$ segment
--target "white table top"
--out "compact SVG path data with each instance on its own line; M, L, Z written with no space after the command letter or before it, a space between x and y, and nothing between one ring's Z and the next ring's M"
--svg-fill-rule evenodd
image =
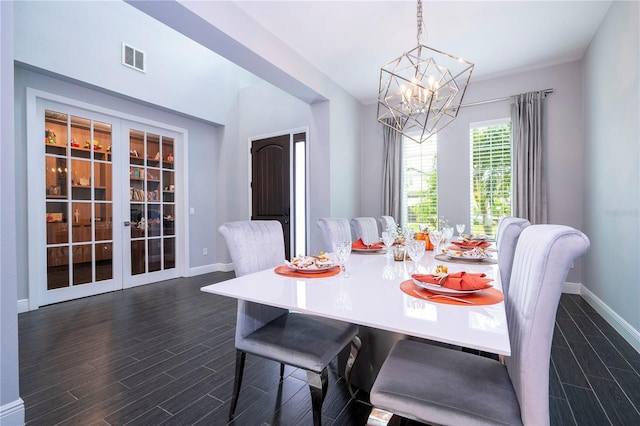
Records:
M271 269L203 287L202 291L307 313L414 336L504 355L511 355L504 302L492 305L455 305L423 300L405 294L399 287L401 282L410 278L413 268L411 261L399 262L386 258L384 254L360 254L353 252L350 257L348 265L349 277L336 276L325 278L295 278L278 275ZM494 288L501 289L497 265L484 263L472 264L449 263L434 259L431 251L427 251L419 265L420 273L432 272L435 264L446 264L451 272L460 271L483 272L493 279Z

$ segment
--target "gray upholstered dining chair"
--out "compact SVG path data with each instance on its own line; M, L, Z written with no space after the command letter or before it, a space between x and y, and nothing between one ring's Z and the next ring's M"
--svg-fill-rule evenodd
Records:
M506 309L511 349L511 356L505 358L505 364L490 358L409 340L396 342L384 363L373 385L370 396L371 403L375 406L369 424L381 424L376 419L377 409L385 410L406 418L440 425L545 425L549 425L549 370L551 346L556 313L565 278L572 262L587 251L590 242L584 234L570 227L561 225L532 225L522 231L516 249Z
M378 231L378 226L376 220L372 217L359 217L351 219L351 224L353 228L355 233L356 239L362 239L362 242L366 245L370 245L380 241L380 235Z
M389 229L395 230L397 226L397 224L395 220L392 216L388 216L384 215L378 218L378 220L380 224L380 231L381 233L386 231Z
M525 219L516 217L504 217L499 221L496 236L497 259L503 291L506 295L509 287L513 261L518 240L523 229L530 225L529 221Z
M325 243L325 249L328 253L333 251L333 243L337 241L352 241L351 227L347 218L329 217L327 218L321 218L317 220L317 225L320 229Z
M234 386L229 415L232 419L237 404L241 386L246 354L248 353L272 360L280 363L280 380L283 378L285 364L306 370L311 395L314 425L321 425L321 411L328 384L327 366L346 347L351 343L351 355L344 375L349 385L350 369L360 349L360 342L357 336L359 326L335 320L290 312L288 310L242 300L238 300L235 342L236 350L236 364ZM279 221L241 221L222 224L218 230L226 241L237 276L243 276L251 273L281 265L285 259L283 230Z

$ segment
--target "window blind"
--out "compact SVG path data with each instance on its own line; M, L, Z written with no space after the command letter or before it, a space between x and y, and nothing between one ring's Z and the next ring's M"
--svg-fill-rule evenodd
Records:
M491 122L470 124L471 182L471 232L475 234L483 234L495 236L498 221L503 217L511 214L511 123L507 119Z
M420 144L406 137L403 138L402 191L402 224L417 230L427 225L432 226L437 220L438 201L437 196L437 135L433 135Z

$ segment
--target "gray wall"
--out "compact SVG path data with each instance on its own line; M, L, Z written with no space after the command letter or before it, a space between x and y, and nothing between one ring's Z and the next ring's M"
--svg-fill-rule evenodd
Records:
M640 87L639 82L640 68L640 2L613 2L584 59L584 105L586 129L585 134L586 153L585 164L586 175L584 208L585 214L585 231L591 240L592 246L585 258L584 283L590 293L588 295L606 318L611 318L612 312L627 322L616 324L622 335L631 335L640 342L640 267L638 243L640 239ZM640 344L635 347L640 352Z
M9 2L0 2L0 27L2 34L0 41L0 146L2 154L0 158L0 237L0 409L0 424L22 424L24 420L24 406L19 395L18 362L19 364L17 310L17 254L14 248L16 240L15 220L17 207L13 201L16 195L15 180L13 113L13 4Z
M555 91L545 99L545 128L549 205L549 222L564 224L580 229L584 229L582 205L584 193L583 174L584 142L581 77L581 67L579 62L571 63L505 77L473 82L468 89L464 104L500 98L524 92L551 88ZM463 108L454 122L438 133L438 189L439 215L447 218L452 223L466 223L469 230L470 203L469 182L469 129L471 123L510 117L510 106L508 101L493 103ZM382 180L383 142L381 125L376 122L376 105L365 107L363 114L363 136L361 154L363 180L361 189L362 215L378 216L382 208L381 190ZM567 277L570 282L582 282L581 259Z

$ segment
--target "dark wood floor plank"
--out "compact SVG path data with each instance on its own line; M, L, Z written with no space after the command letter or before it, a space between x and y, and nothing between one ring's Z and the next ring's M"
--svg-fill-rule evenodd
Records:
M590 378L595 394L599 400L606 414L614 425L640 425L640 415L628 398L619 387L615 381L598 378Z
M184 407L201 398L208 395L219 387L229 382L233 377L233 371L229 370L230 371L212 372L201 380L194 383L177 392L169 398L158 405L171 414L176 414L181 411ZM224 399L215 398L224 403Z
M570 349L556 348L552 348L551 356L554 363L557 367L558 376L562 384L568 384L589 389L590 386L578 362L571 351Z
M153 365L130 376L122 380L121 383L130 388L135 387L144 382L158 375L175 366L180 365L198 355L209 350L204 346L198 345L178 354L172 354L172 356L163 361Z
M631 374L627 371L613 368L609 368L616 381L620 386L630 400L634 406L636 410L640 411L640 377L635 374Z
M550 397L560 398L561 399L566 399L562 385L558 376L556 367L552 360L550 361L549 382L549 393Z
M608 367L610 367L627 370L631 372L635 372L634 370L624 357L620 354L607 338L603 337L592 337L589 338L590 344L603 362Z
M562 398L550 397L550 426L566 426L577 425L574 417L570 406L567 400Z
M585 337L575 323L572 318L557 318L556 323L562 332L565 339L569 342L579 342L584 343L587 341Z
M569 345L574 355L579 361L579 363L584 374L589 377L597 377L610 380L613 378L599 357L593 349L590 344L586 343L570 342Z
M176 413L168 419L157 426L179 426L192 425L222 405L224 402L205 394L204 396L192 403L183 405L181 410Z
M171 418L170 414L158 407L153 407L151 410L147 411L140 416L129 422L127 425L136 426L155 426Z
M565 391L577 424L581 426L599 426L612 424L602 408L598 399L592 390L570 385L565 385Z

